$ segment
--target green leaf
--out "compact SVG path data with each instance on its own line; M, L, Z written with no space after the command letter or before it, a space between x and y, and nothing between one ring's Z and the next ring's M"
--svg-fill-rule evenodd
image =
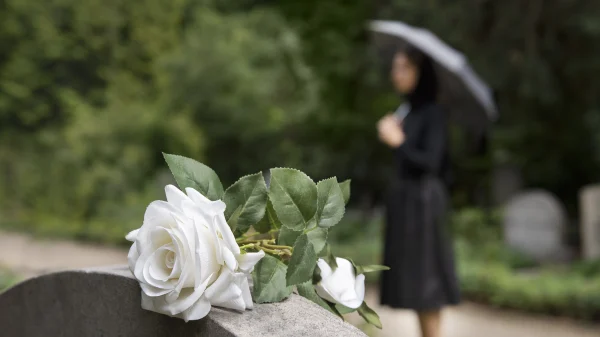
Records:
M350 198L350 191L351 193L350 186L351 180L349 179L345 181L340 183L339 182L340 188L342 191L344 202L345 205L347 205Z
M279 232L278 241L277 241L279 245L289 246L293 246L297 239L302 233L301 231L294 231L285 227L283 227Z
M300 171L287 168L276 168L271 170L271 179L269 191L269 197L272 202L278 218L284 226L294 230L302 230L306 228L308 221L314 217L317 209L317 188L315 184L307 175Z
M335 306L338 312L342 314L343 315L351 313L356 311L358 309L352 309L340 304L336 304Z
M234 237L237 238L238 238L244 234L245 233L243 233L236 229L236 230L233 231Z
M271 228L271 224L270 224L267 212L266 210L263 218L258 222L253 225L253 228L258 232L263 234L269 232Z
M241 232L245 232L253 225L259 222L265 215L265 209L267 205L267 200L268 196L265 182L262 173L250 175L241 178L227 189L224 194L223 199L226 205L225 214L227 221L233 229L238 228ZM233 220L235 227L229 222ZM238 212L237 218L233 218Z
M315 251L306 234L299 236L294 245L293 253L289 263L286 278L288 286L299 284L308 281L312 279L314 269L316 265L317 259Z
M343 319L341 314L334 305L322 299L316 292L313 284L310 281L297 285L298 294L303 297L319 305L325 309L338 316Z
M266 208L264 217L259 222L254 225L254 227L258 232L262 233L266 233L272 229L278 229L282 227L281 223L277 217L275 210L274 210L272 202L268 200Z
M343 217L345 209L344 201L342 191L335 177L318 182L317 187L318 195L317 222L319 227L328 228L337 224Z
M381 265L371 265L361 266L355 263L352 259L348 258L348 259L352 264L355 269L355 271L356 275L373 272L388 270L390 269L389 267Z
M357 269L357 274L361 274L380 271L390 270L390 268L386 266L380 265L367 265L365 266L358 266Z
M309 242L312 244L315 251L318 255L324 249L327 242L328 229L324 228L317 227L317 228L307 230L306 233L308 237Z
M193 188L211 200L218 200L222 198L224 192L223 187L216 173L209 167L195 160L181 156L163 153L163 155L177 183L182 190L188 187Z
M322 280L321 271L317 264L317 267L314 268L312 279L312 283L314 284L318 284Z
M239 228L237 225L240 214L241 214L242 208L241 206L238 206L230 217L227 221L228 224L230 228L231 228L237 238L240 234L241 235L247 231L247 229L243 230L243 228Z
M335 256L332 254L331 250L331 246L328 244L327 244L325 249L325 253L323 257L322 257L328 264L331 267L332 271L338 268L337 263Z
M382 325L379 317L378 314L367 305L364 301L361 306L358 309L358 313L369 323L380 329L382 329Z
M276 258L270 255L265 255L256 265L253 272L253 281L254 285L253 290L253 298L256 303L266 303L279 302L288 297L293 292L293 287L288 287L286 284L286 278L287 266L282 262Z

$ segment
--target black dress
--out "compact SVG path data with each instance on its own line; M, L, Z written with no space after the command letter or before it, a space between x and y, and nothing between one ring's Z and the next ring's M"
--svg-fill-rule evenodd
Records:
M381 304L397 308L413 309L420 311L435 310L447 305L454 305L460 303L460 293L457 280L450 241L444 230L448 205L446 182L449 171L447 125L444 111L434 102L416 105L403 122L403 128L406 135L406 142L395 150L397 173L391 185L387 208L387 225L385 239L384 264L392 268L382 274L381 297Z

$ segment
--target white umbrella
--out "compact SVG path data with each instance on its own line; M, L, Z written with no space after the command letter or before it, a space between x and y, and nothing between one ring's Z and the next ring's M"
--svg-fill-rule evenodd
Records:
M434 61L439 84L439 101L449 112L452 118L465 125L482 131L486 129L489 122L497 119L498 113L492 92L485 82L481 80L469 65L464 55L446 44L428 30L414 27L398 21L378 21L371 21L370 30L375 32L375 42L378 46L387 47L397 45L398 40L411 45L420 50L427 55Z

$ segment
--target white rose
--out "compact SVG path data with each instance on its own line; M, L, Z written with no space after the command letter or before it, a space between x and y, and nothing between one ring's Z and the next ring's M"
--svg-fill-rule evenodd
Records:
M324 299L333 303L338 303L352 309L355 309L361 306L364 300L365 290L365 278L363 274L356 276L354 267L350 261L340 258L336 258L337 267L334 272L325 260L319 259L317 263L320 270L321 281L315 286L317 294Z
M128 254L129 267L142 288L142 307L147 310L182 318L186 321L200 319L206 316L213 305L242 311L253 307L247 276L252 270L255 264L264 256L264 252L242 254L233 234L224 217L225 204L221 201L211 201L197 191L191 188L186 189L187 195L171 184L165 187L167 201L154 201L147 208L142 227L128 234L127 239L134 242Z

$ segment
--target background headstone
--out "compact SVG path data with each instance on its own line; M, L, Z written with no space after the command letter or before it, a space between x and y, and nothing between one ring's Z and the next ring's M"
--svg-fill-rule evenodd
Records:
M584 259L596 259L600 258L600 184L587 186L582 189L580 193L580 210L581 226L582 254Z
M566 224L566 211L560 201L550 193L542 190L532 190L523 192L513 197L505 207L503 221L505 242L513 249L525 254L539 262L562 262L570 258L569 250L565 244L564 235Z

